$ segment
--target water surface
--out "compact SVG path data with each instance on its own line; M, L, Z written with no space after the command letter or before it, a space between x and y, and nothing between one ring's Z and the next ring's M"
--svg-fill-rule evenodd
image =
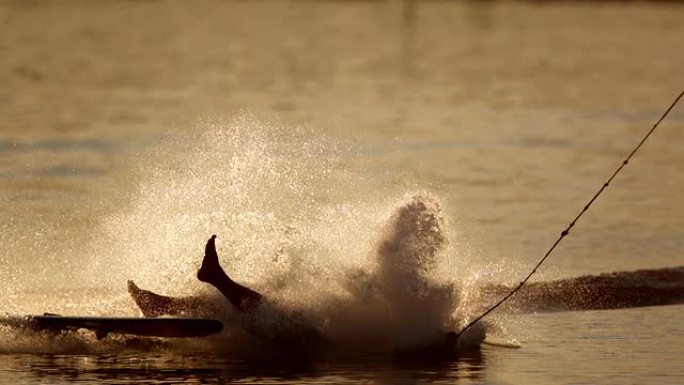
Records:
M205 291L194 279L203 241L212 232L220 233L226 266L241 280L265 289L290 266L279 249L300 257L299 272L320 272L323 267L371 266L367 259L388 216L409 196L427 192L441 207L450 233L439 274L466 282L514 283L521 278L682 88L683 7L676 3L360 2L185 2L175 1L31 2L0 1L0 10L0 238L2 310L9 315L43 313L136 316L138 312L124 289L129 277L154 290L176 295ZM485 346L479 354L447 362L406 365L375 357L312 363L304 369L257 364L198 348L152 345L144 349L108 349L85 334L71 344L30 337L27 343L3 329L0 381L8 383L63 382L101 383L244 382L375 382L677 384L684 375L681 320L682 306L495 317L509 339L520 342L520 350ZM684 266L684 170L681 166L684 114L679 106L536 277L543 280L603 272ZM195 140L202 135L218 135L215 149L200 148ZM328 282L311 280L313 287L324 288Z

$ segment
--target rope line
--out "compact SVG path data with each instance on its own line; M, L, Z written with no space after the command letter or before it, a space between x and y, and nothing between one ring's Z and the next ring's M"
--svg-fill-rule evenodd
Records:
M604 183L577 215L561 233L559 237L552 245L531 271L517 286L501 299L487 310L468 324L455 335L456 340L466 331L504 303L524 286L531 277L537 272L538 268L542 265L563 239L568 235L575 224L609 185L642 146L655 130L684 95L684 89L675 99L654 125L608 179Z

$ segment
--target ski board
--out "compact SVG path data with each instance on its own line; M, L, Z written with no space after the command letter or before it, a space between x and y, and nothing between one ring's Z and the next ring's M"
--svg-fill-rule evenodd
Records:
M218 333L223 329L223 325L219 320L196 318L146 318L124 317L78 317L47 314L40 316L31 316L20 318L12 318L0 319L0 324L28 327L32 329L58 332L68 330L86 329L94 331L98 339L104 338L110 333L135 335L140 336L177 338L200 337Z

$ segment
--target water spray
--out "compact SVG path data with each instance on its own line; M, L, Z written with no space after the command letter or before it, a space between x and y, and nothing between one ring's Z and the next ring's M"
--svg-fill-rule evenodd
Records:
M478 322L499 307L522 288L537 271L539 267L543 264L558 245L569 233L576 223L591 206L594 202L603 192L637 152L683 96L684 96L684 89L674 100L653 126L613 173L604 183L577 215L561 233L557 239L525 278L513 289L506 295L479 316L469 323L454 336L456 341L461 335Z

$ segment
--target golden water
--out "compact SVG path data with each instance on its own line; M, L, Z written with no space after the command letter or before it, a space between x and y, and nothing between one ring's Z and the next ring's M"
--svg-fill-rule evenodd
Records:
M390 1L384 2L76 2L0 1L0 288L5 294L0 311L13 315L52 311L67 314L138 315L124 288L129 277L145 287L177 296L207 290L193 279L205 239L217 232L224 265L237 278L268 292L280 278L295 276L301 284L283 297L302 302L316 300L315 294L340 292L335 279L350 268L373 269L372 252L393 212L416 193L432 197L444 212L449 242L434 275L443 280L517 282L683 87L684 7L675 3L559 3ZM204 355L197 346L108 355L109 348L76 338L60 346L4 333L1 382L170 382L179 380L328 382L599 383L678 383L684 375L680 306L662 308L504 317L497 322L523 347L514 351L487 347L477 356L439 366L400 367L375 360L367 365L329 363L292 371L254 369L225 357ZM677 108L541 271L539 279L621 270L684 265L683 144L684 109ZM34 353L77 353L45 357Z

